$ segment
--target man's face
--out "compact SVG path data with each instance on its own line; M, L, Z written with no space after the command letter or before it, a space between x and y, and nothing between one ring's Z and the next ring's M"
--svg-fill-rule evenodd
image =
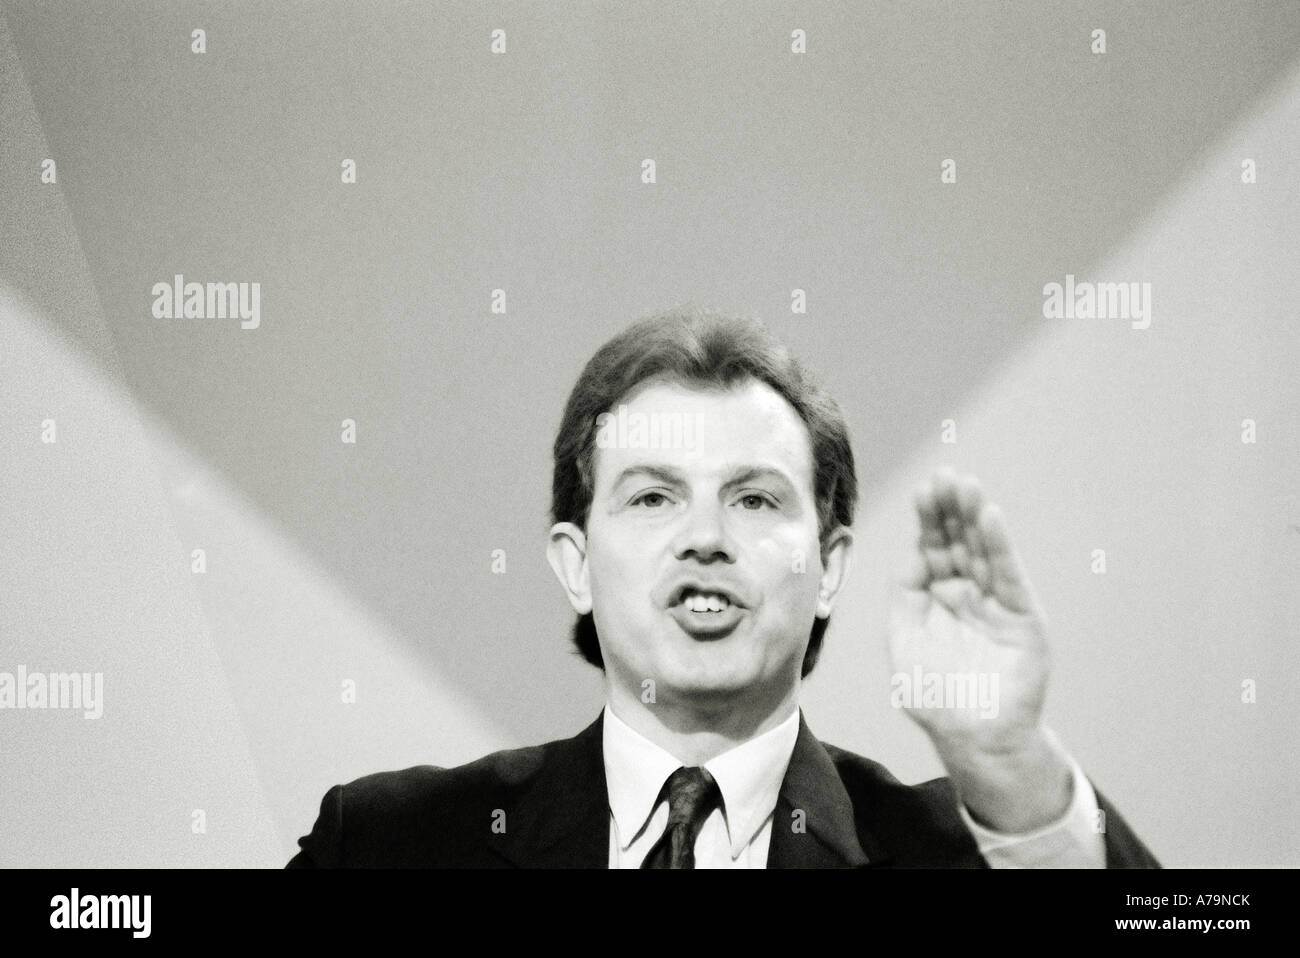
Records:
M657 700L723 704L737 695L761 688L765 696L781 695L797 686L822 583L811 446L807 428L793 408L768 385L749 379L728 390L703 390L665 381L647 383L622 402L628 425L663 424L661 435L673 435L671 425L691 424L674 448L645 448L628 428L619 442L598 444L594 454L594 492L586 532L586 567L592 608L607 673L628 695L642 696L647 678L654 681ZM610 437L621 438L612 423Z

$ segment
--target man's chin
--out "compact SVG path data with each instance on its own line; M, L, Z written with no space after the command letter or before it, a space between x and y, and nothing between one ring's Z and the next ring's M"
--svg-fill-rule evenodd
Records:
M685 661L675 662L665 669L661 685L666 686L668 691L683 699L726 699L750 693L761 680L758 671L749 664L734 662L734 655L712 654L724 652L721 648L714 646L688 657Z

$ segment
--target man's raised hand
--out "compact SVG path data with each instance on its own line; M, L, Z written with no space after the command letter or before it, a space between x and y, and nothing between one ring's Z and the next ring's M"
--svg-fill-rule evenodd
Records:
M933 695L914 687L905 705L908 714L928 733L967 807L984 823L1004 831L1024 831L1062 814L1069 801L1069 762L1042 723L1049 667L1045 616L1009 536L1001 509L989 502L977 479L942 468L917 489L915 503L921 527L917 548L892 610L889 637L896 680L914 683L917 676L932 684ZM964 703L949 700L959 688L965 693Z

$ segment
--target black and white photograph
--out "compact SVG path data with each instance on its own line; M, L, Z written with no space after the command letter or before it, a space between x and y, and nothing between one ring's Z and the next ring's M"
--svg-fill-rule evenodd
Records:
M1250 941L1252 875L1300 867L1300 693L1300 4L1292 0L860 2L0 0L0 879L28 896L0 899L5 924L51 939L196 941L201 916L161 897L195 883L340 897L363 869L386 887L418 888L408 870L454 870L488 890L487 870L805 869L838 893L909 888L991 903L1012 886L1046 896L1100 872L1054 935ZM572 874L568 880L626 895L679 893Z

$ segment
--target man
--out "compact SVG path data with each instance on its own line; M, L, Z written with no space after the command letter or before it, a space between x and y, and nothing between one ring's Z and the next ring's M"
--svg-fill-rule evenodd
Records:
M604 671L606 703L600 718L573 739L497 753L453 770L424 767L368 776L326 793L317 822L289 866L612 867L851 867L855 866L1156 867L1157 863L1042 724L1048 665L1045 618L999 513L974 479L942 470L917 492L920 541L890 619L891 652L897 673L959 678L901 700L935 745L949 777L912 787L900 784L881 765L816 740L797 707L801 681L815 665L832 609L850 570L857 480L846 426L838 407L760 324L684 311L645 319L611 340L588 362L570 396L555 444L549 560L578 618L574 639L585 657ZM944 699L969 678L997 692L995 702Z

